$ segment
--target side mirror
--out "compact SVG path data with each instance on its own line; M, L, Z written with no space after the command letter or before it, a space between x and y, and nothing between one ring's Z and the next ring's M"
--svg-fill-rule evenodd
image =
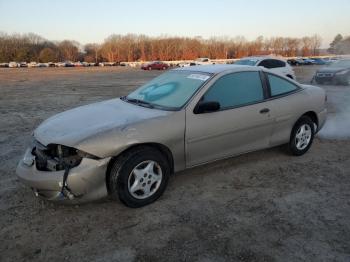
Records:
M194 114L209 113L214 112L220 110L220 106L219 102L213 101L209 101L205 102L199 102L194 109Z

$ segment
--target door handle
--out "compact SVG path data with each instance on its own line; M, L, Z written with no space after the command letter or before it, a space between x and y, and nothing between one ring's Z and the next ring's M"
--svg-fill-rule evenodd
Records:
M263 108L265 109L261 109L260 112L261 114L265 114L269 112L271 110L267 108Z

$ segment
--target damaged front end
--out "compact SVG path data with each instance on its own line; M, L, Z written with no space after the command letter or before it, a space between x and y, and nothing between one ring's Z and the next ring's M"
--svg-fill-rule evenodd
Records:
M35 156L36 164L37 169L43 171L55 171L64 170L67 168L72 168L78 166L81 162L83 158L88 158L97 160L101 158L74 148L62 145L52 144L45 146L41 144L35 140L33 144L32 154Z
M105 183L105 174L109 158L101 159L95 156L77 149L63 145L49 144L46 146L35 140L32 145L27 151L17 168L17 175L22 181L33 189L35 195L50 200L78 200L82 198L88 198L89 200L101 198L107 194Z

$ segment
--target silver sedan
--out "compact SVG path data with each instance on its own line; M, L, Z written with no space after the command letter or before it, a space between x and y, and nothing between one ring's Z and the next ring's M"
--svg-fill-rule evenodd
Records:
M232 65L210 65L170 70L134 91L127 96L76 108L56 115L43 122L34 132L33 142L18 165L17 170L18 177L33 190L36 195L46 199L73 203L94 200L109 196L113 199L119 199L129 207L138 207L146 205L156 200L164 192L170 175L175 172L191 167L253 151L286 144L292 155L303 155L311 147L314 136L322 127L326 119L325 92L318 87L301 84L263 68Z

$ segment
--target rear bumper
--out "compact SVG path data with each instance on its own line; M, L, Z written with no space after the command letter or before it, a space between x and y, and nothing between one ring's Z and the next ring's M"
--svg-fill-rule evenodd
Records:
M29 149L27 150L24 157L19 163L16 170L16 173L19 179L33 190L36 196L53 201L64 201L78 203L100 199L107 196L106 180L105 182L107 166L110 158L98 160L83 158L82 162L76 167L72 168L67 179L67 184L74 198L70 199L60 193L62 187L64 171L41 171L36 168L35 160L30 163L25 160L34 158Z

